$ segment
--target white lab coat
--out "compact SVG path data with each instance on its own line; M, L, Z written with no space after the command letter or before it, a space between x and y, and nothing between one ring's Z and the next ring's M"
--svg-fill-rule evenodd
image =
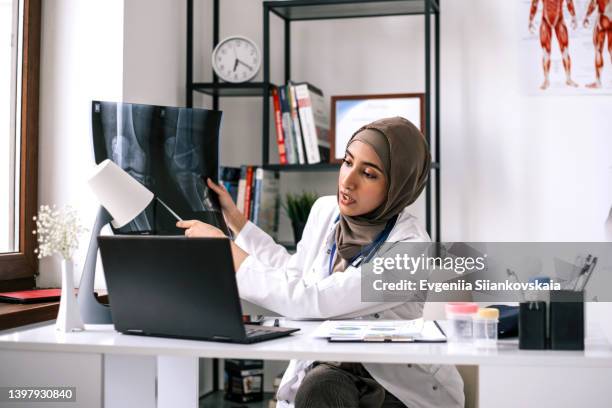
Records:
M314 204L295 254L290 254L267 234L250 222L246 224L235 240L236 244L250 254L236 273L239 292L242 298L292 319L318 318L322 319L363 317L375 319L412 319L422 316L423 302L361 302L361 268L349 266L344 272L329 274L330 249L333 244L335 223L339 211L335 195L318 198ZM365 368L375 380L409 407L464 407L463 381L454 365L382 364L364 363ZM278 407L292 407L296 392L312 362L292 360L284 375L277 394ZM417 222L416 218L404 210L400 215L386 242L410 241L425 242L430 240L428 234Z

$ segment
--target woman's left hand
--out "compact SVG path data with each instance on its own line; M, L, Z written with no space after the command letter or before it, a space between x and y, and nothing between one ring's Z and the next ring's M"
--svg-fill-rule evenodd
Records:
M211 225L205 223L198 220L186 220L177 222L176 226L185 229L185 236L190 238L197 237L211 237L213 238L226 237L224 233L219 229Z

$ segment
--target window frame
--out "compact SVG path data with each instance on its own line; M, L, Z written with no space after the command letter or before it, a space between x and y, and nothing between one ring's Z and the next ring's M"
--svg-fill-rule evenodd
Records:
M36 214L38 203L38 149L40 54L41 30L41 0L23 0L23 5L22 81L21 85L20 131L19 208L19 252L0 254L0 291L8 291L35 288L35 277L38 272L38 260L34 250L36 246L36 241L32 231L36 228L32 217Z

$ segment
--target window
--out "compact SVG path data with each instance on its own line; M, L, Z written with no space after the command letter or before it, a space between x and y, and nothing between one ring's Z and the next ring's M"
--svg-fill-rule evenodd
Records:
M36 212L37 202L38 89L39 73L40 27L40 0L0 0L0 291L30 288L34 286L34 278L37 268L36 258L34 254L35 240L32 232L34 225L32 218Z
M0 139L0 162L2 166L0 173L0 191L9 192L0 196L0 250L1 254L19 251L16 236L19 232L18 225L15 221L18 197L15 193L15 189L18 188L19 179L15 177L15 169L19 167L17 151L16 147L19 136L15 131L16 121L15 109L17 97L17 76L19 61L17 55L19 51L17 33L19 10L17 2L10 0L0 0L0 62L0 87L3 91L0 95L0 122L2 126L2 139Z

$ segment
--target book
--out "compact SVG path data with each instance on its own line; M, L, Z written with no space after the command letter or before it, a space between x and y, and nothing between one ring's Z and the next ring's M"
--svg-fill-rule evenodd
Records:
M255 223L256 223L255 212L255 208L257 200L257 196L256 183L257 183L256 176L257 167L253 167L253 175L251 183L251 195L249 215L249 220Z
M4 292L0 293L0 302L5 303L30 304L52 302L60 301L61 295L61 288L47 288L43 289L33 289L10 292ZM74 288L75 295L78 295L78 288ZM98 293L94 291L94 297L98 298Z
M256 197L254 222L263 230L275 240L278 234L279 215L280 205L280 185L278 172L264 169L258 168L256 172Z
M252 187L253 185L253 166L246 166L245 192L244 199L244 214L246 218L250 220L251 214Z
M259 225L259 214L261 194L261 190L263 179L263 174L264 170L262 168L258 168L255 170L254 191L254 201L252 221L257 225Z
M325 101L322 91L308 83L295 84L295 89L299 115L302 126L302 132L309 164L324 162L329 162L330 156L330 146L329 133L330 125L329 110Z
M296 98L294 87L291 83L286 84L287 90L287 97L289 102L289 106L292 126L293 133L298 155L298 160L299 164L303 164L310 163L307 159L305 152L304 145L304 140L302 136L300 121L298 113L297 99Z
M277 87L272 87L273 102L274 110L274 118L275 124L277 145L279 154L279 164L288 164L286 148L285 143L285 137L283 129L282 118L282 113L280 101L279 91Z
M25 304L29 303L48 302L60 301L61 289L52 289L36 289L20 291L0 293L0 302L17 303L21 303Z
M240 171L240 178L238 184L238 189L236 203L238 209L244 216L245 212L245 205L244 207L245 200L246 184L247 166L243 165Z
M281 112L281 118L283 130L287 158L288 164L294 164L298 163L297 149L295 144L291 121L291 117L288 99L287 98L287 91L285 86L278 87Z
M240 177L241 169L237 167L221 167L220 174L219 183L223 185L226 189L235 203L237 202L238 188Z
M263 387L264 371L263 360L249 360L225 359L225 396L227 400L243 403L263 400Z

